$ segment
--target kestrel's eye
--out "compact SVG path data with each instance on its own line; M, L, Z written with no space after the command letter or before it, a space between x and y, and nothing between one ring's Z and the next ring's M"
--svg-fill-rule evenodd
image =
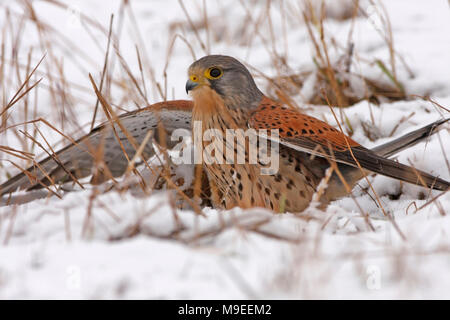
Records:
M213 67L206 70L205 75L207 78L212 79L216 79L220 78L223 74L223 70L218 67Z

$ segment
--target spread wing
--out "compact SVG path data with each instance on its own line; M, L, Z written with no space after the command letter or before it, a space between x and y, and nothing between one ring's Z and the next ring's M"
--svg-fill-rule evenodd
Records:
M360 145L349 137L321 120L305 115L293 109L286 108L267 98L264 98L259 106L253 113L248 123L249 127L256 129L278 129L281 144L299 151L327 158L353 167L358 168L358 164L366 170L418 185L422 185L439 190L446 190L450 187L450 183L431 175L408 166L383 157L375 152Z
M149 130L154 130L153 138L158 141L159 137L157 127L160 122L168 134L178 128L191 129L191 118L192 102L185 100L173 100L154 104L142 109L126 113L119 116L120 125L114 124L115 134L110 123L105 123L95 128L88 134L50 156L13 177L0 186L0 191L2 195L21 189L36 189L55 183L72 181L74 177L78 179L91 175L96 160L99 156L105 164L109 173L102 178L121 176L129 165L123 150L127 153L128 158L132 159L136 152L136 145L140 146ZM145 158L149 158L155 154L152 145L152 140L146 144L142 154ZM134 139L134 143L130 142L130 135ZM121 127L126 128L126 132L121 131Z

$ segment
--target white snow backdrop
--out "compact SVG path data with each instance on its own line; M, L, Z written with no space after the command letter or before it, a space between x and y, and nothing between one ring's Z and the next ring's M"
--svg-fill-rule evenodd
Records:
M220 211L206 207L203 218L188 210L172 210L166 194L162 193L145 198L111 192L99 196L91 203L92 189L68 193L62 200L53 197L18 206L0 207L0 298L127 298L159 299L266 298L270 299L333 298L450 298L450 192L431 202L437 191L429 195L426 190L377 175L370 179L387 212L393 216L405 238L401 238L370 196L356 187L353 192L357 202L370 216L375 232L368 229L354 200L350 197L332 203L325 213L312 208L301 215L288 214L278 215L260 209ZM115 27L119 22L121 1L62 1L70 6L70 11L44 1L30 1L37 16L72 42L76 49L61 45L51 52L41 47L38 34L32 24L25 26L17 57L21 64L26 65L29 48L33 47L32 66L47 52L41 69L52 57L64 66L64 76L73 95L77 95L64 125L60 115L48 106L55 103L45 88L39 91L36 116L42 116L67 133L76 132L78 122L87 133L96 98L88 78L89 72L99 81L108 37L93 28L90 35L78 19L78 11L96 21L107 30L111 13L115 14ZM414 73L414 77L398 62L398 77L410 94L427 95L444 107L450 107L450 4L444 0L395 0L382 2L389 14L396 49ZM141 51L151 63L156 81L167 84L167 98L187 99L184 89L187 68L193 59L185 40L192 46L197 58L204 54L194 31L190 27L179 1L142 1L130 1L135 20L126 15L119 49L134 73L140 75L135 46L139 41L133 23L138 26L146 49ZM276 75L267 44L262 38L271 39L265 28L268 18L261 15L267 3L242 2L252 10L253 20L261 19L261 36L245 21L249 19L241 1L207 1L210 53L231 54L270 77ZM387 102L375 107L364 100L345 110L354 131L353 139L368 147L385 142L449 114L426 100L414 99L409 101ZM280 13L283 5L297 7L296 1L273 1L271 22L277 33L275 42L279 52L286 53L291 68L296 71L313 68L312 47L299 14L297 23L285 23ZM400 154L398 160L450 180L448 164L450 135L447 125L438 135ZM375 25L357 17L354 29L355 52L362 56L388 61L389 52ZM24 1L1 1L1 25L11 18L13 30L17 30L27 9ZM326 20L326 27L338 41L346 42L351 20ZM193 22L202 20L204 1L184 1ZM306 112L336 124L328 107L309 106ZM379 77L381 72L373 66L355 64L354 68L366 76ZM2 133L1 144L21 148L16 136L10 132ZM371 112L375 121L376 141L370 141L362 127L371 121ZM24 119L19 106L14 106L9 125L32 119L32 114ZM60 136L42 126L50 143L60 143ZM149 102L162 101L156 89L148 87ZM11 79L10 87L3 90L11 96L20 85ZM182 34L177 38L168 60L169 48L175 33ZM252 41L250 46L236 41L236 35ZM4 37L7 53L12 47L7 32ZM111 91L116 104L125 98ZM257 77L258 84L265 90L266 84L263 77ZM41 86L49 85L49 80L43 72ZM403 118L409 118L396 128L393 137L388 136ZM14 170L6 161L1 171ZM137 107L129 102L122 108L132 110ZM91 216L89 227L85 227L88 211ZM198 37L208 39L203 28ZM13 79L15 73L7 70L6 75ZM302 96L295 96L296 102L301 105ZM63 41L56 36L51 41ZM7 174L1 172L2 182Z

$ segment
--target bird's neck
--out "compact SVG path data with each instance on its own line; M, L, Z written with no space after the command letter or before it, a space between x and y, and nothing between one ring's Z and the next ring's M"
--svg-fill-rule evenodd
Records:
M201 122L203 130L212 129L234 129L246 127L247 123L246 121L250 110L238 107L224 101L220 95L209 87L205 87L193 92L194 103L192 115L192 122L199 121Z

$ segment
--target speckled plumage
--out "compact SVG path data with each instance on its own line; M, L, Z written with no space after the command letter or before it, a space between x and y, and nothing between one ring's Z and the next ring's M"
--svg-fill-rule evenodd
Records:
M345 185L351 189L357 181L370 171L388 176L411 183L420 184L440 190L446 190L450 186L448 182L412 168L385 158L362 146L336 129L324 122L283 106L262 95L247 69L234 58L225 56L207 56L193 63L187 72L196 82L188 81L187 88L191 89L194 100L193 121L200 121L203 125L203 129L217 129L222 131L225 138L225 130L238 128L271 129L278 129L280 137L280 167L278 172L273 175L260 175L261 164L204 164L212 187L213 202L216 206L228 209L237 206L245 208L256 206L261 206L277 211L302 211L308 206L332 162L336 162L339 170L344 176L345 182L341 181L335 173L331 175L326 188L320 200L323 204L349 193ZM215 68L223 69L223 76L211 79L205 73ZM246 153L250 152L246 145Z

